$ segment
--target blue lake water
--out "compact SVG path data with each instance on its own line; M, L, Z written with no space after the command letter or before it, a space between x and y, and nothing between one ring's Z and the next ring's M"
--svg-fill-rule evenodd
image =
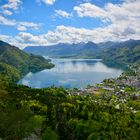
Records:
M104 79L109 78L113 78L119 76L123 71L123 70L110 67L106 66L102 61L94 59L52 59L52 63L56 64L55 65L55 67L51 69L46 69L37 73L29 73L19 81L19 84L21 84L29 86L35 88L41 88L53 86L53 85L57 87L62 86L68 88L84 88L88 85L94 85L103 81Z

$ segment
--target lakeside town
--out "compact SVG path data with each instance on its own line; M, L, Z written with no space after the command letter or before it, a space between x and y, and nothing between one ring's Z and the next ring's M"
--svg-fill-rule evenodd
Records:
M115 78L106 79L101 82L102 83L97 84L94 86L88 85L86 88L82 89L76 89L78 88L71 89L67 89L67 91L69 94L70 95L78 94L79 96L88 95L97 95L97 96L101 94L107 93L106 96L108 95L109 96L115 95L120 98L125 97L130 97L134 100L138 99L139 96L140 98L140 69L139 65L132 65L134 66L130 66L130 70L126 72L123 72L119 77Z

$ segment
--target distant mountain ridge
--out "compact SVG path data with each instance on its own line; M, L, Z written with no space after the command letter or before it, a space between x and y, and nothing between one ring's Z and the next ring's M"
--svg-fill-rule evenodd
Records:
M131 39L126 41L120 42L113 42L111 41L99 43L90 42L86 43L70 44L60 44L49 46L30 46L25 48L24 51L29 53L43 55L41 56L57 57L61 57L80 58L97 58L102 59L105 61L112 61L120 63L133 63L139 60L140 60L140 40L133 40Z
M43 55L51 57L74 57L85 53L85 51L88 55L89 54L93 51L95 52L99 51L99 47L97 46L98 45L92 42L89 42L87 43L70 44L66 44L62 43L56 45L48 46L30 46L25 48L24 51L30 53L36 54Z

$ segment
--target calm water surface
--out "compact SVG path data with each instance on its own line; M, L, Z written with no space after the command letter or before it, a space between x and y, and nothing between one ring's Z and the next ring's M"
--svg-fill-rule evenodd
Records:
M93 85L94 85L103 81L104 79L109 78L113 78L119 76L122 72L122 70L121 69L111 68L102 63L100 60L92 59L68 59L53 59L52 61L55 65L55 67L49 70L48 69L41 71L37 73L28 73L24 78L19 81L19 84L21 84L29 86L35 88L41 88L53 86L53 85L58 87L59 86L63 86L67 88L75 88L73 87L79 88L83 88L87 86L88 84Z

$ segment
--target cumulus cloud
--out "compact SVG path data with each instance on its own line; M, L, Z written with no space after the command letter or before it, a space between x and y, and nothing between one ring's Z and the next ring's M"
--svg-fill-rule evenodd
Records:
M28 29L35 29L35 30L39 29L40 25L40 22L39 24L31 22L27 22L23 21L17 22L19 21L9 19L1 15L0 16L0 25L12 26L16 26L17 28L17 30L22 31L24 31Z
M101 28L91 29L93 30L82 28L68 27L61 25L63 26L57 26L57 27L54 32L50 31L46 34L43 35L48 41L50 44L57 43L73 43L86 42L91 41L96 42L109 41L107 40L117 41L122 40L124 39L122 34L116 34L116 30L118 30L114 28L116 27L109 27ZM125 39L128 39L129 36L125 36Z
M6 9L10 9L17 10L21 4L23 2L20 0L8 0L8 3L2 6L2 8Z
M91 17L95 17L106 18L107 16L107 15L106 11L97 6L90 3L86 3L82 4L78 5L80 6L75 6L74 8L74 12L75 10L80 17L84 17L88 16Z
M49 31L45 34L37 35L30 34L32 33L21 32L13 39L13 38L9 40L8 38L8 42L10 42L18 46L19 47L23 48L27 46L43 45L44 46L56 44L61 43L76 43L92 41L98 43L98 42L111 41L116 41L132 39L139 39L140 35L140 27L136 32L133 28L129 27L130 28L126 27L119 28L114 25L105 27L106 28L98 28L90 30L91 29L79 28L71 27L60 25L62 26L57 26L55 30L53 31Z
M1 7L2 10L5 15L12 15L13 11L18 10L22 3L22 1L20 0L8 0L8 3L7 3L2 6Z
M7 10L3 10L3 14L6 15L12 15L13 13L11 11Z
M61 10L55 10L56 15L63 17L68 18L72 16L71 14L65 11Z
M140 7L140 1L138 0L123 0L125 1L121 4L116 4L108 3L102 8L90 3L84 3L74 7L74 11L78 14L79 17L87 17L96 18L96 17L100 18L103 22L107 22L108 24L108 26L104 27L101 29L104 34L104 32L109 35L110 34L112 35L111 38L115 38L122 39L127 38L125 39L132 38L139 38L140 36L140 10L139 5ZM97 28L96 30L98 30ZM105 38L107 38L106 36Z
M23 44L33 44L31 45L37 44L35 45L43 44L41 45L45 44L48 44L48 41L42 36L44 35L40 35L36 36L29 33L24 32L20 32L18 35L17 37L16 35L16 40L17 38L19 42Z
M54 4L56 0L37 0L37 2L42 2L46 4L47 5L53 5Z
M122 4L116 4L108 3L108 4L104 6L106 7L101 8L93 4L89 3L80 4L79 6L75 6L74 9L74 10L78 15L80 17L91 17L95 18L96 17L103 19L109 20L113 23L118 21L120 21L118 22L123 21L127 22L127 20L134 20L132 19L138 20L136 19L140 18L140 8L139 10L140 1L136 0L135 0L132 2L131 2L127 0L127 2L125 2Z
M25 44L20 43L16 37L7 35L0 35L0 40L2 40L9 43L10 44L15 46L21 48L25 46Z
M27 30L27 28L33 29L37 30L35 29L39 29L40 25L41 24L37 24L32 22L18 22L17 25L18 23L17 28L19 31L23 31Z
M22 31L24 31L28 29L24 26L19 25L17 28L17 30Z
M0 16L0 24L3 25L12 26L16 25L16 21L14 20L10 20L1 15Z
M116 4L108 3L102 8L90 3L84 3L74 7L74 11L79 15L77 16L84 17L97 17L102 19L103 18L107 19L108 21L108 19L113 23L118 21L119 22L123 21L128 22L127 20L131 20L136 19L134 20L140 19L140 11L139 7L140 5L140 1L138 0L126 0L124 1L128 1L121 4Z
M117 41L129 39L129 35L128 37L127 35L128 38L127 38L122 35L126 34L124 32L121 36L121 34L117 34L111 31L113 30L108 27L106 28L99 28L91 30L83 28L80 28L68 27L61 25L63 26L56 26L58 27L54 30L56 31L49 31L45 34L43 34L36 36L32 34L24 32L18 33L20 34L16 36L16 38L20 44L24 44L21 46L24 47L30 45L51 45L61 43L76 43L92 41L95 42L101 42L110 40L115 41ZM135 40L137 36L134 34L133 33ZM130 30L128 29L125 31L127 32Z
M0 6L0 14L1 12L0 17L0 24L3 25L12 26L16 26L17 28L17 30L22 31L24 31L28 29L39 29L40 25L40 24L35 23L31 22L21 21L15 21L17 20L7 18L7 14L9 16L13 14L13 11L18 10L22 3L22 0L8 0L8 3L4 4L5 5Z
M17 36L1 35L0 36L0 40L2 40L9 43L9 44L13 45L22 49L23 48L26 46L35 45L44 45L48 44L48 42L44 37L43 35L36 36L26 32L20 32Z
M92 41L98 43L98 42L111 41L116 41L132 39L139 39L140 35L140 28L136 30L138 31L136 32L133 28L129 27L128 29L126 26L124 31L124 27L117 29L119 28L114 25L105 27L106 28L101 28L91 29L93 30L82 28L78 28L67 26L60 25L62 26L57 26L55 30L53 31L48 31L46 34L34 35L30 33L24 32L20 32L17 36L13 37L7 41L16 45L21 48L23 48L27 46L34 46L39 45L46 46L61 43L76 43ZM6 39L8 38L6 37L5 37ZM3 37L4 39L4 36Z
M11 37L8 42L13 42L18 45L16 46L24 47L30 45L48 45L60 43L75 43L92 41L98 43L96 42L111 41L118 41L132 39L140 39L140 8L139 10L140 1L138 0L126 0L121 4L116 4L108 3L103 7L102 8L88 2L89 3L84 3L79 5L79 6L74 7L74 11L78 14L78 16L82 18L83 17L100 18L103 22L107 22L107 26L103 26L93 29L78 28L67 26L62 25L58 26L52 31L50 30L43 34L38 35L34 35L30 33L24 32L20 32L14 39ZM12 25L12 26L16 24L16 25L20 31L25 31L29 28L33 28L36 29L40 26L38 24L26 22L21 22L15 23L15 21L13 20L9 20L1 16L0 17L0 24ZM56 10L57 14L61 15L62 16L67 18L68 14L61 10ZM6 39L7 39L7 36L1 36Z

